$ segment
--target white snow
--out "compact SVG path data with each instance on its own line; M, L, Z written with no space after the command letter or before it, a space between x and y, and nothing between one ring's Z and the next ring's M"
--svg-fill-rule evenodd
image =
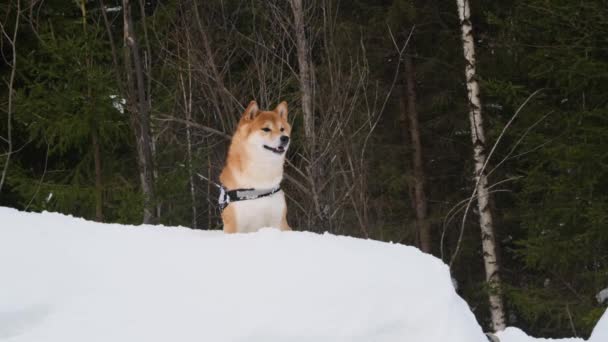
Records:
M606 310L596 325L588 341L589 342L607 342L608 340L608 310Z
M535 338L529 336L521 330L517 328L513 327L508 327L502 331L494 334L499 338L500 342L547 342L551 341L560 342L584 342L584 340L580 338L571 338L557 339Z
M331 235L300 232L282 232L269 228L257 233L228 235L218 231L204 231L175 227L102 224L53 213L32 214L0 207L0 341L20 342L143 341L249 341L253 342L304 341L338 341L487 342L486 338L466 303L455 293L447 266L438 259L407 246ZM515 327L496 334L501 342L584 341L580 339L534 339ZM588 342L608 342L608 314L604 314Z
M109 96L112 101L112 106L122 114L124 114L126 103L126 99L118 96L119 95L111 95ZM118 6L118 10L122 9Z
M439 260L412 247L331 235L265 229L259 233L228 235L216 232L154 226L126 226L96 223L53 213L32 214L0 207L0 338L13 342L140 341L261 341L367 341L485 342L486 338L467 305L454 291L447 266Z
M599 304L603 304L604 302L608 302L608 287L602 290L597 293L596 298Z
M122 6L117 6L113 7L105 7L105 11L109 13L112 12L117 12L122 10Z

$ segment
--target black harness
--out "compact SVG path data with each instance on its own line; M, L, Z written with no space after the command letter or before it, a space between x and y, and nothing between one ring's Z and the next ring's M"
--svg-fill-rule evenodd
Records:
M229 190L221 184L219 184L198 173L197 175L202 179L206 180L210 183L214 185L219 189L220 193L218 200L219 207L221 213L227 207L229 203L234 202L248 200L252 200L269 196L281 191L280 184L273 188L269 189L256 189L252 188L246 189L239 189Z
M220 184L219 186L220 192L218 203L221 212L227 207L229 203L234 202L248 200L252 200L269 196L281 191L280 184L271 189L239 189L229 190Z

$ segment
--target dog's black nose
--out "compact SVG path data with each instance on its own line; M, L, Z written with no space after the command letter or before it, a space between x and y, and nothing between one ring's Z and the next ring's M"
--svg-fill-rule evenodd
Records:
M286 144L289 142L289 137L284 135L280 137L280 140L281 144L285 145Z

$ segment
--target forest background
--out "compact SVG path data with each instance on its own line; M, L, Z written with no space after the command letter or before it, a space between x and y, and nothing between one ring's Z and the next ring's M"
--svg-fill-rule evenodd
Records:
M8 0L0 4L1 33L0 86L0 205L33 211L56 211L103 222L181 225L198 229L221 229L215 186L235 124L248 101L257 100L262 108L272 108L286 99L294 129L283 186L288 199L289 221L293 229L340 234L415 245L449 263L459 291L488 330L493 326L487 297L497 290L486 281L479 212L468 200L476 187L467 83L461 24L473 23L476 64L484 121L489 199L488 208L492 215L506 323L543 337L587 336L604 309L607 298L597 294L608 285L608 4L603 0L471 1L471 20L460 20L455 0L252 1L236 0Z

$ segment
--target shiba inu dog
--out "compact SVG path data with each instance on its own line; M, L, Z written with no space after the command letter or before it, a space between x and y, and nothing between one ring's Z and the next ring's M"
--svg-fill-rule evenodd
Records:
M290 230L286 217L287 211L284 193L280 189L280 184L283 178L283 170L286 152L289 147L291 128L287 120L288 112L287 102L281 102L273 111L261 111L255 101L251 101L242 115L232 139L228 152L226 163L220 175L221 188L220 205L223 209L222 213L223 229L225 233L248 232L254 232L264 227L274 227L283 230Z

